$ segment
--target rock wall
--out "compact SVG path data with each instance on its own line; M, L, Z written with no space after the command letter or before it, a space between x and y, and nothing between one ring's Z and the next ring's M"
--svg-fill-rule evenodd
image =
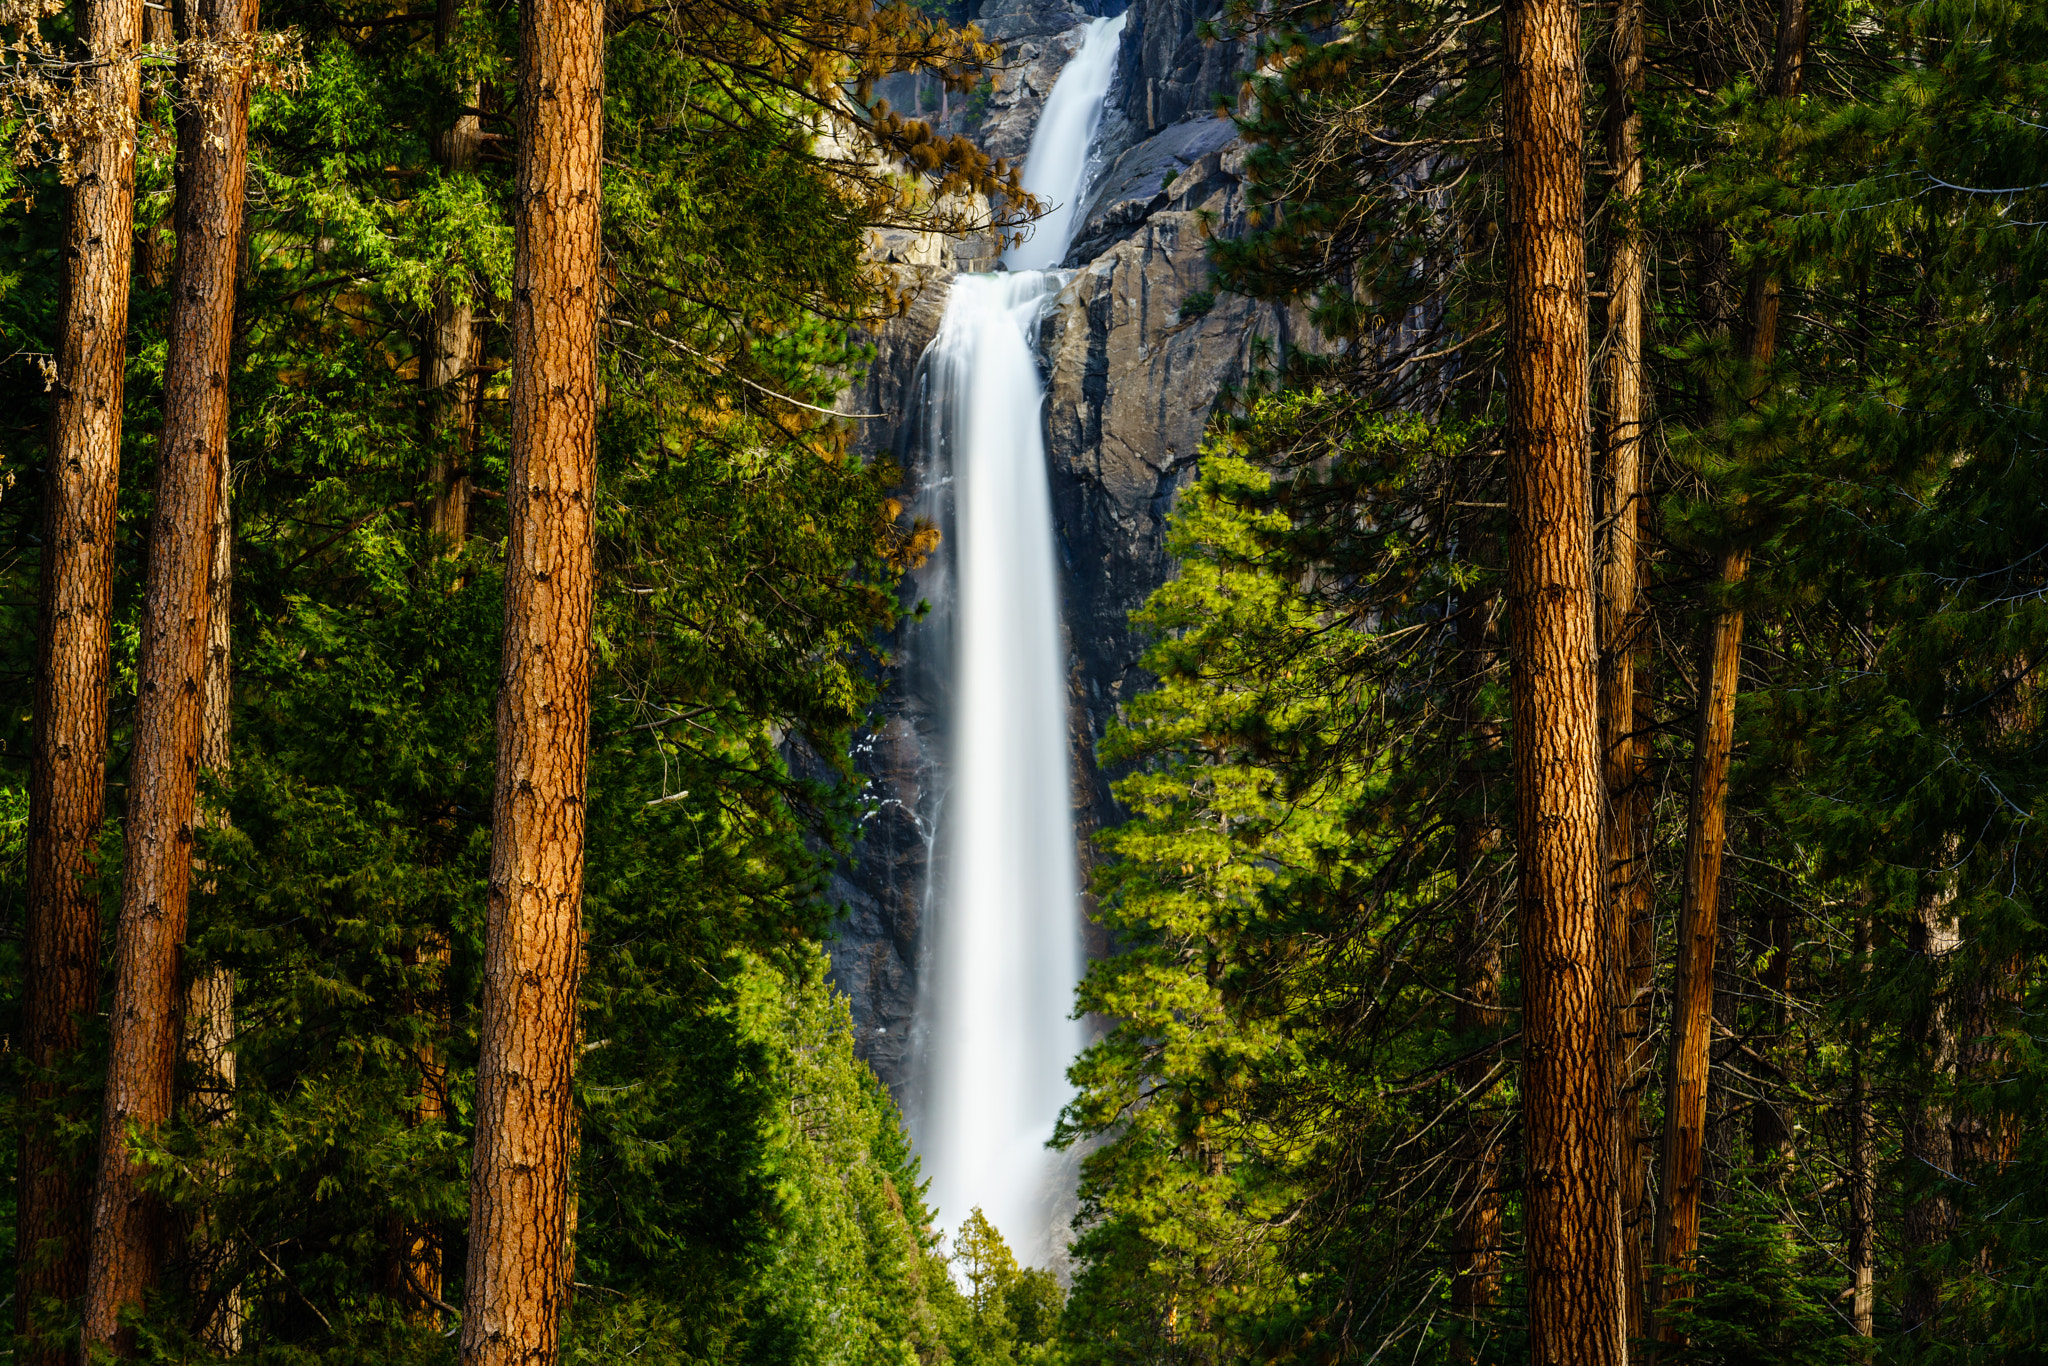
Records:
M1095 763L1096 747L1120 703L1146 682L1127 614L1169 575L1164 522L1178 491L1190 480L1202 432L1221 392L1242 377L1255 335L1286 342L1287 317L1229 297L1200 317L1180 318L1180 304L1207 282L1205 239L1243 223L1242 153L1232 123L1213 114L1216 94L1234 95L1242 56L1228 44L1204 44L1196 25L1221 11L1220 0L1135 0L1098 142L1100 164L1067 264L1074 274L1041 321L1040 352L1048 379L1047 432L1068 644L1075 805L1084 872L1094 863L1093 833L1116 817L1108 780ZM947 621L933 613L898 630L882 708L856 749L873 815L832 889L848 910L830 947L835 982L850 997L860 1051L914 1114L914 1027L927 850L942 809ZM863 445L901 462L906 506L945 527L945 489L931 487L916 418L919 357L938 329L951 270L988 268L991 246L958 244L919 269L926 283L913 309L872 339L877 353L863 384L846 397L849 411L888 415L865 423ZM977 20L1004 49L1004 65L979 103L949 97L945 127L970 133L997 156L1022 157L1042 104L1093 13L1073 0L993 0ZM949 565L944 547L905 587L905 606L943 600ZM905 76L880 92L902 108L931 100Z

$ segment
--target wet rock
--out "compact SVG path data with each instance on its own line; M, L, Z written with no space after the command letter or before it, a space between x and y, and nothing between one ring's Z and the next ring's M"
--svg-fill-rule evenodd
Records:
M1165 519L1193 472L1201 437L1221 392L1244 376L1256 336L1288 342L1289 318L1275 310L1225 296L1201 316L1181 316L1186 299L1207 286L1206 233L1233 231L1244 219L1243 150L1230 123L1209 115L1211 93L1233 89L1235 50L1201 43L1193 25L1220 0L1140 0L1131 13L1099 148L1106 167L1095 177L1068 262L1074 272L1041 321L1039 347L1046 374L1048 459L1062 569L1062 612L1068 648L1074 798L1083 870L1094 864L1093 833L1118 817L1095 751L1118 707L1146 682L1128 615L1172 570L1165 548ZM925 850L943 799L944 621L936 617L900 628L879 714L855 760L870 784L867 833L834 887L849 909L832 949L835 982L852 998L858 1047L901 1101L910 1097ZM910 312L875 335L876 358L862 384L845 398L846 410L892 415L863 423L862 450L899 459L906 507L942 520L945 490L930 487L913 411L921 353L938 330L947 270L993 263L957 252L898 266L923 272L925 287ZM999 155L1020 156L1058 71L1077 49L1088 11L1069 0L1001 0L982 11L983 26L1014 58L972 122L956 109L952 119ZM944 598L947 547L905 585L905 605ZM1090 952L1108 948L1097 931Z
M1114 820L1116 807L1093 755L1118 707L1148 681L1138 661L1145 645L1129 625L1129 615L1172 571L1165 544L1166 520L1180 490L1192 477L1203 433L1223 391L1245 376L1256 337L1285 341L1290 320L1279 310L1226 296L1198 316L1182 316L1182 304L1208 284L1207 230L1242 221L1241 150L1233 142L1179 162L1180 155L1213 142L1213 136L1168 142L1156 152L1184 168L1172 193L1147 199L1108 191L1090 218L1105 225L1141 206L1142 217L1074 274L1041 323L1040 345L1048 376L1048 449L1064 572L1063 609L1076 668L1069 709L1076 729L1076 768L1087 775L1089 826Z
M1219 18L1223 7L1217 0L1134 0L1098 144L1112 157L1177 122L1212 116L1218 96L1235 99L1240 72L1249 64L1245 45L1203 37L1202 26Z
M982 23L986 35L1003 45L1002 65L994 74L982 108L970 131L980 146L992 156L1021 163L1029 149L1031 135L1060 72L1080 48L1091 14L1070 0L1006 0L985 14Z
M1146 219L1175 203L1206 202L1215 190L1232 188L1224 182L1221 153L1237 140L1236 128L1230 121L1211 117L1174 124L1120 154L1097 179L1065 263L1081 266L1101 255L1113 244L1132 234Z
M936 754L914 719L900 713L885 717L856 743L855 756L867 781L868 806L853 854L834 877L829 893L845 910L827 947L832 980L849 998L858 1049L884 1081L898 1088L909 1075L916 1001L916 963L924 900L923 892L931 832L928 790L935 775Z

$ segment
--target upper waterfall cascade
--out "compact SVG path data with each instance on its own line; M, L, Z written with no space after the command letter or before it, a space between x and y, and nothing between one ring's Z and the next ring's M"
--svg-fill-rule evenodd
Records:
M1023 168L1022 187L1049 208L1025 241L1004 252L1004 264L1014 271L1051 269L1059 266L1080 224L1081 198L1086 191L1096 133L1113 76L1128 14L1096 20L1088 24L1082 47L1059 76L1035 126Z
M926 355L928 449L937 474L951 482L952 638L947 787L938 824L919 1015L917 1144L939 1224L952 1229L979 1206L1026 1265L1049 1265L1063 1252L1062 1211L1070 1202L1065 1163L1045 1145L1070 1091L1064 1072L1085 1040L1071 1009L1083 959L1057 557L1044 440L1044 388L1035 349L1039 315L1066 278L1053 270L1070 243L1125 19L1095 19L1047 100L1025 161L1023 184L1050 209L1028 240L1005 253L1006 273L957 276L937 335Z

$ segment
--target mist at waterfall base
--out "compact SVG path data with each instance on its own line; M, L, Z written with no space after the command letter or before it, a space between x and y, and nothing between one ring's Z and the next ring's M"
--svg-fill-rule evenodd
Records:
M1095 19L1046 101L1024 163L1023 184L1050 210L1004 258L1005 273L956 276L939 331L925 357L926 461L940 489L949 489L950 595L940 618L950 624L947 783L936 827L919 1008L913 1127L939 1227L953 1229L978 1205L1025 1265L1047 1266L1064 1260L1063 1215L1072 1201L1069 1165L1045 1145L1070 1091L1064 1072L1083 1044L1082 1024L1070 1017L1083 960L1066 707L1067 668L1059 615L1057 562L1043 433L1044 386L1035 350L1040 314L1067 278L1055 270L1077 226L1091 149L1126 20Z

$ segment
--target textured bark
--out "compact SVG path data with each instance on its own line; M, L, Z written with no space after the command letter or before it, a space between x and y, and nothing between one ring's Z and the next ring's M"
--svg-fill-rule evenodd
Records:
M1494 869L1502 832L1490 785L1503 738L1501 724L1481 711L1481 691L1499 669L1497 599L1491 590L1465 594L1457 619L1461 677L1457 691L1459 727L1468 747L1459 772L1461 810L1457 816L1456 858L1463 905L1457 928L1456 1028L1469 1038L1498 1032L1507 1018L1501 1003L1501 899ZM1455 1077L1470 1113L1455 1192L1451 1298L1453 1315L1459 1320L1451 1348L1454 1361L1475 1361L1486 1334L1484 1320L1500 1299L1501 1275L1503 1134L1485 1108L1493 1089L1494 1057L1487 1053L1460 1064Z
M1724 1183L1733 1175L1738 1160L1735 1148L1736 1117L1744 1113L1748 1088L1732 1086L1742 1027L1741 1006L1748 992L1739 968L1747 963L1748 939L1725 912L1735 905L1738 890L1736 872L1743 831L1739 817L1726 825L1718 905L1721 909L1712 984L1713 1001L1708 1054L1704 1157L1700 1200L1703 1207L1712 1208Z
M436 291L433 318L422 349L421 372L429 466L429 484L426 524L429 535L445 549L459 548L467 533L474 411L477 397L476 329L473 280L467 288L442 287ZM481 125L477 115L464 112L442 136L439 149L443 169L451 175L473 172L481 144ZM438 0L435 37L437 51L444 50L456 35L460 17L459 0ZM479 91L472 86L467 103L477 106Z
M231 763L233 524L228 461L219 461L209 583L211 596L201 712L200 768L224 780ZM191 1088L184 1097L184 1106L198 1123L219 1126L233 1117L236 1070L233 975L224 967L213 967L195 977L187 987L183 1013L184 1055ZM242 1312L238 1289L229 1286L216 1295L212 1281L230 1246L208 1208L202 1208L188 1234L187 1256L192 1267L191 1286L195 1301L205 1306L200 1335L212 1349L225 1355L240 1349ZM198 822L220 828L227 823L226 811L201 807ZM228 1173L216 1169L212 1177L223 1180ZM202 884L202 891L212 892L211 881Z
M1612 236L1607 276L1605 471L1602 519L1609 528L1601 574L1601 751L1606 800L1604 829L1615 1040L1615 1143L1619 1194L1621 1295L1625 1333L1631 1341L1646 1335L1645 1234L1654 1221L1646 1199L1640 1093L1648 1074L1649 992L1654 964L1654 924L1647 864L1648 790L1643 771L1647 757L1647 725L1638 717L1637 670L1647 620L1641 593L1641 455L1645 418L1643 374L1645 250L1637 216L1644 174L1637 103L1644 84L1644 18L1641 0L1620 0L1611 41L1606 133L1607 159L1613 175L1609 204Z
M1681 1273L1690 1268L1697 1248L1703 1175L1702 1168L1723 861L1726 839L1726 794L1743 620L1741 611L1725 610L1715 615L1707 634L1691 799L1689 806L1683 893L1674 962L1674 1001L1666 1076L1665 1125L1654 1261ZM1725 584L1739 583L1746 573L1747 553L1738 549L1723 559L1721 578ZM1660 1299L1666 1303L1689 1291L1672 1279L1664 1285ZM1681 1340L1668 1326L1659 1335L1669 1341Z
M1602 803L1598 723L1598 659L1592 586L1586 289L1578 11L1569 0L1517 0L1506 12L1505 131L1507 182L1507 434L1511 535L1508 579L1523 1001L1529 1331L1532 1362L1601 1366L1623 1360L1616 1254L1618 1211L1611 1116L1612 1076L1600 844Z
M593 0L529 0L522 6L517 238L513 287L513 394L505 633L471 1203L471 1226L461 1346L465 1366L551 1363L555 1359L565 1237L581 907L593 575L594 436L598 397L602 7Z
M27 855L23 1028L27 1067L18 1192L16 1328L37 1335L61 1321L41 1316L47 1300L73 1301L82 1292L86 1259L86 1187L50 1122L62 1096L50 1071L78 1046L78 1019L96 1008L101 941L95 851L104 814L109 680L109 619L115 546L133 211L134 123L139 107L138 49L142 8L138 0L79 0L75 18L82 48L103 60L82 79L109 116L101 131L76 149L77 180L67 193L64 268L46 496ZM24 1346L23 1362L55 1362L61 1351Z
M165 413L140 649L135 748L116 959L117 973L82 1331L85 1346L126 1355L133 1345L119 1320L124 1308L138 1304L160 1270L162 1229L158 1204L142 1191L128 1142L129 1129L153 1130L169 1118L179 1045L179 957L188 907L212 590L215 530L228 420L228 378L245 175L249 72L239 64L194 59L181 65L176 263L165 382ZM238 0L197 0L194 35L222 42L238 40L254 25L254 4Z

